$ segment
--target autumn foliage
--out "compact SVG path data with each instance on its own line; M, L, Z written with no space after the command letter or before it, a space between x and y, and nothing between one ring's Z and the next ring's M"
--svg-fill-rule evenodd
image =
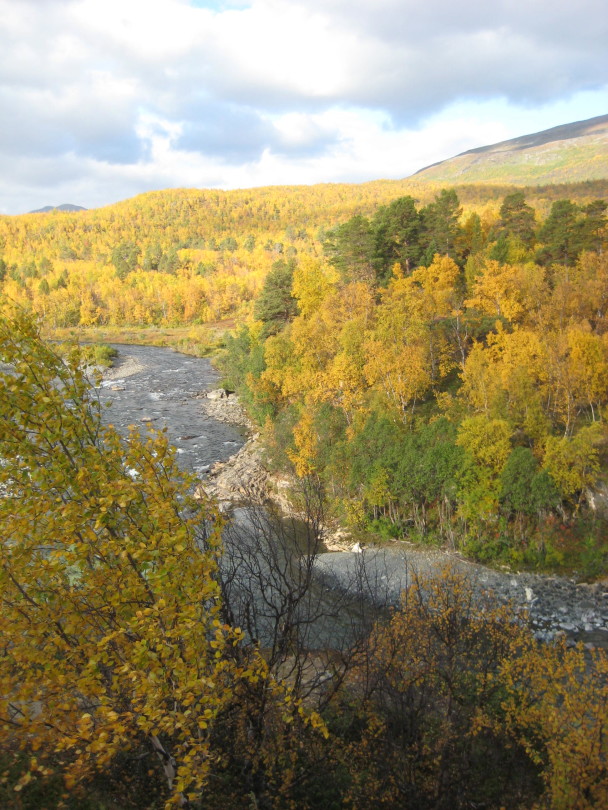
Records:
M214 764L211 740L219 716L231 705L241 682L267 683L268 671L264 660L252 650L236 659L228 652L242 642L243 632L222 622L217 571L222 522L214 505L191 498L192 482L175 464L174 453L163 434L141 435L134 430L126 439L101 422L100 407L76 349L66 358L41 340L30 317L18 312L0 320L0 346L2 398L0 408L0 524L3 532L0 553L0 733L3 751L26 752L24 771L13 789L15 796L33 780L61 771L71 792L99 772L109 770L126 751L151 756L150 773L165 782L166 806L183 805L200 798ZM301 716L288 691L271 682L266 685L286 716Z
M262 309L254 312L263 325L250 324L228 343L223 362L228 383L240 389L262 423L266 418L270 443L283 446L283 462L299 475L317 474L324 480L336 514L355 526L394 536L408 535L454 545L481 559L501 557L512 563L566 568L579 565L583 548L592 549L586 574L595 575L606 566L606 509L592 493L605 482L607 436L603 417L608 397L608 278L606 205L602 200L585 205L554 203L542 227L520 191L506 196L493 224L473 213L464 219L454 191L445 192L422 208L406 197L379 208L371 219L358 215L327 233L324 258L299 257L288 294L297 301L297 311L268 333ZM565 526L574 526L579 540L566 546L558 539Z
M117 807L350 808L463 808L472 806L588 810L606 803L607 664L605 656L556 642L540 647L527 628L526 618L450 568L427 579L410 571L413 583L398 605L365 629L333 649L312 649L308 627L322 615L310 561L293 569L273 535L236 539L235 564L249 572L245 584L272 582L279 601L265 601L266 642L253 641L255 622L246 610L249 637L225 620L244 597L230 590L231 564L219 566L221 519L211 504L190 499L188 479L179 471L163 434L121 436L101 422L95 392L83 372L78 351L64 357L40 339L32 319L15 312L0 323L2 385L0 522L3 540L0 552L0 733L3 774L0 791L7 807ZM133 788L133 773L142 760L147 772L139 792ZM310 537L319 537L315 510L308 512ZM337 594L328 604L354 610L352 596L341 603ZM38 784L56 785L61 776L60 794L36 790ZM315 489L307 494L312 506L322 504ZM378 478L376 499L384 498L382 479Z

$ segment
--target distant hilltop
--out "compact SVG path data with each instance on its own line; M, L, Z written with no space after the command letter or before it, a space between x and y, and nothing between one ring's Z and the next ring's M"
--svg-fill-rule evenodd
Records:
M507 183L521 185L529 185L587 181L608 178L608 114L585 120L558 126L536 133L469 150L449 159L431 165L420 170L413 175L417 181L454 184L469 183Z
M69 204L63 204L56 206L47 205L47 206L28 212L31 213L46 213L54 211L69 212L75 212L88 210L84 207L80 206L67 203Z

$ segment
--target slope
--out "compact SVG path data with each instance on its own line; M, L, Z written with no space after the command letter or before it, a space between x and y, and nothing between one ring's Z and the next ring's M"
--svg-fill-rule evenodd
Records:
M496 182L523 185L576 182L608 178L608 114L590 119L559 126L544 131L473 149L446 160L421 169L413 177L419 182L447 183L451 184Z

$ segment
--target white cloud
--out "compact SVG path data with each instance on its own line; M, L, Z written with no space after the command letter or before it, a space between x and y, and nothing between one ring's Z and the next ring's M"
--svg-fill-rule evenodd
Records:
M0 209L17 211L54 201L53 176L67 178L60 191L82 195L72 201L91 206L149 188L173 185L239 185L369 179L379 176L399 177L466 148L608 111L608 21L603 0L535 0L501 0L480 5L477 0L317 0L252 0L248 3L192 0L0 0L0 97L4 124L0 134ZM65 185L80 172L82 183Z

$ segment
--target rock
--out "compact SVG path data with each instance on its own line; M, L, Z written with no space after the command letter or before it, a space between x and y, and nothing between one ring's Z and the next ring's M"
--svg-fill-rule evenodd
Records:
M266 501L268 497L268 474L261 461L261 453L256 441L252 438L247 441L239 451L226 462L218 462L211 469L201 488L205 493L221 501L229 501L233 503L238 503L244 500L262 502Z
M328 526L324 526L322 532L322 539L324 547L329 551L339 551L344 552L350 550L352 545L350 533L348 530L342 527Z
M593 585L580 585L576 581L558 577L491 569L463 560L456 555L406 542L396 542L385 548L368 548L363 555L360 543L353 543L347 530L338 526L323 526L322 539L327 552L319 555L315 562L315 571L326 587L350 590L353 586L368 599L378 604L396 604L403 589L408 587L413 574L439 575L446 565L455 567L474 580L480 595L493 595L497 602L512 604L515 615L528 621L537 639L548 643L561 634L571 644L578 640L601 647L608 647L608 627L607 580ZM272 500L286 517L301 517L290 496L295 482L287 476L271 476L265 467L258 441L259 435L255 433L229 461L213 465L199 491L220 500L222 510L229 510L244 501L262 503ZM209 415L219 420L254 429L236 396L218 388L201 399L201 405Z
M586 495L588 504L593 511L605 516L608 516L608 484L604 483L598 485L595 491L587 491Z
M118 385L112 385L111 387L110 385L110 390L115 391L121 391L126 390L126 386Z
M143 416L145 417L141 417L140 421L143 423L149 423L157 420L158 417L157 417Z
M580 640L604 647L608 646L608 608L598 592L569 580L528 573L514 575L494 570L460 559L456 555L400 542L397 547L369 548L364 554L358 553L358 544L347 546L350 550L320 554L314 564L320 578L333 588L347 589L378 588L377 598L368 593L367 597L379 603L397 603L400 590L408 586L411 575L416 572L425 576L439 575L447 563L472 579L480 594L490 594L499 603L511 604L516 615L526 616L538 640L551 641L560 633L570 642Z
M221 388L207 392L206 397L211 400L219 400L228 398L228 393L225 389Z
M250 431L254 431L254 425L250 422L244 409L240 403L237 396L225 391L225 389L220 389L210 392L201 400L201 406L207 415L221 422L236 425L240 427L244 427ZM221 396L220 392L224 392L225 396Z

